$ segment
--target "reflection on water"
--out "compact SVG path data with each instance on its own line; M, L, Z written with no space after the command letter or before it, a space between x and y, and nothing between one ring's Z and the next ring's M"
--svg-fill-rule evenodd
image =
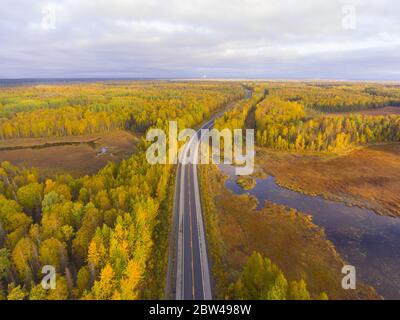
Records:
M259 201L258 209L262 208L264 200L288 206L313 216L314 223L324 228L328 239L332 241L337 250L348 263L356 267L358 278L371 285L382 295L387 299L400 299L400 219L377 215L374 211L357 207L348 207L343 203L326 200L320 197L309 196L283 188L275 183L275 178L271 176L265 179L256 179L257 183L256 187L248 192L244 190L236 184L233 167L228 165L220 165L219 169L231 177L226 181L225 186L236 194L248 193L256 197Z

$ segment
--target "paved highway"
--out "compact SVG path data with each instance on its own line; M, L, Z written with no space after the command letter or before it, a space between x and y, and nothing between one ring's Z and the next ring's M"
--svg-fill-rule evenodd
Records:
M196 134L198 139L191 139L186 145L179 162L177 171L175 197L174 214L177 226L176 230L178 233L176 243L175 268L175 298L178 300L208 300L212 299L212 295L209 264L201 204L197 170L196 161L190 161L186 162L182 161L184 157L193 159L193 157L197 159L199 155L198 149L202 139L201 133L201 129L208 129L212 127L215 119L225 112L221 112L220 114L216 115L199 129ZM225 110L233 107L237 102L230 102ZM247 99L252 95L249 89L245 98Z
M178 224L178 228L176 272L176 300L208 300L212 298L207 250L201 205L197 171L197 165L189 163L184 164L181 158L177 174L177 201L175 206L179 219ZM200 129L197 133L198 140L191 138L181 156L193 159L198 157L200 134ZM212 127L213 119L201 127L205 129Z

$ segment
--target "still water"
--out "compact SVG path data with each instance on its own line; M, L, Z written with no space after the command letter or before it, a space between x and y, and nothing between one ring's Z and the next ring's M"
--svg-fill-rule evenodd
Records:
M400 299L400 219L378 215L374 211L357 207L350 207L343 203L326 200L320 197L310 196L286 189L276 184L274 177L269 176L265 179L256 179L257 183L254 189L247 191L238 186L235 181L234 168L229 165L220 165L219 169L230 177L224 185L236 194L248 193L256 197L259 202L258 209L262 208L265 200L295 208L299 211L312 215L314 223L324 228L328 239L334 244L337 250L348 263L356 267L357 278L374 287L378 293L388 299Z

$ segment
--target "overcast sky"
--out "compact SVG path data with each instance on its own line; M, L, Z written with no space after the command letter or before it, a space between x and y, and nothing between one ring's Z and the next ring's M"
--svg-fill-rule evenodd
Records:
M52 1L30 0L0 0L0 78L65 77L115 77L196 78L200 77L245 78L308 78L400 80L400 0L177 0L64 0Z

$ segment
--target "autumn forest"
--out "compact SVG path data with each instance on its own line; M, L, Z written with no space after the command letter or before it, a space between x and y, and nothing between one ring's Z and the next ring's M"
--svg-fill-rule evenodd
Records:
M121 300L142 299L160 299L164 297L169 254L176 171L174 165L151 165L146 161L145 152L149 144L145 139L146 132L152 128L167 130L169 121L176 120L180 129L198 127L217 113L221 113L214 126L218 129L255 129L257 153L288 163L292 155L304 159L341 157L361 148L400 143L400 86L381 83L242 81L106 81L98 82L39 84L0 87L0 299L16 300L69 299ZM261 236L243 249L239 244L233 248L231 257L224 251L235 241L224 235L228 227L221 205L226 194L208 194L222 189L219 177L209 189L202 185L202 205L205 209L206 233L210 243L212 273L219 299L280 299L379 298L373 289L366 286L358 296L341 296L333 285L328 267L317 276L317 286L308 271L288 270L289 262L275 259L272 252L260 252L263 248L273 245ZM115 130L125 131L137 139L137 148L122 159L108 162L98 173L58 171L47 172L33 166L19 166L5 156L7 151L31 148L35 153L35 142L57 140L59 144L79 143L80 137L112 134ZM308 237L322 248L329 248L336 266L346 260L337 254L323 232L316 229L300 211L293 214L303 227L298 233L300 238ZM45 290L41 284L42 268L45 264L54 266L57 273L57 286L55 290ZM286 209L271 205L270 210L289 231L281 238L290 239L295 223L283 219ZM322 193L298 185L293 178L286 187L312 194ZM383 206L397 216L395 201L393 197ZM293 266L300 265L300 258L293 252ZM209 172L202 169L199 174L203 182ZM239 229L245 234L251 231L243 224ZM268 163L256 157L259 168ZM49 149L55 157L58 149ZM370 180L371 188L375 188L374 181Z

